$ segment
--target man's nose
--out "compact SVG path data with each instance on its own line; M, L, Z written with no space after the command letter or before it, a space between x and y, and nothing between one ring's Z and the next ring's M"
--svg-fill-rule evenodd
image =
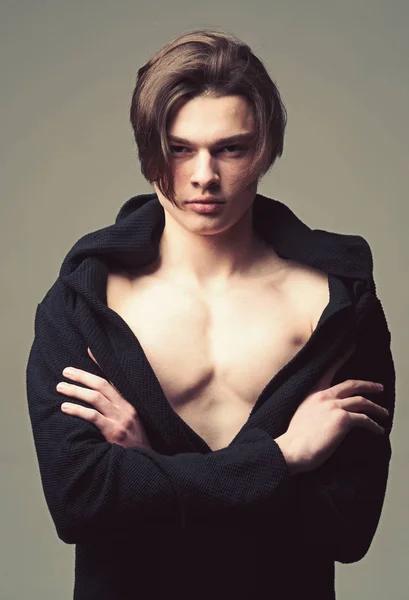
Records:
M192 174L191 178L191 182L200 185L201 187L205 187L215 182L219 182L219 176L216 161L211 155L207 153L208 154L201 154L196 157L194 161Z

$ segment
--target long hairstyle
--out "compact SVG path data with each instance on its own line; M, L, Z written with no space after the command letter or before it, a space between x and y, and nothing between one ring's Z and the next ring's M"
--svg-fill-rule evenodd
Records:
M284 132L287 120L287 115L278 90L260 59L256 57L248 45L226 30L191 30L181 35L166 45L138 70L130 108L130 118L137 146L142 174L149 183L155 182L163 195L176 205L174 185L171 168L171 155L167 134L170 121L183 102L198 96L220 97L230 95L240 95L250 102L255 121L254 153L252 163L240 175L243 186L263 177L283 151Z

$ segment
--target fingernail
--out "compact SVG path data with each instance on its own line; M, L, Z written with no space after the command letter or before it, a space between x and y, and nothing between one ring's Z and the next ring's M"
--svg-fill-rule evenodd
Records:
M66 375L70 376L75 374L75 369L71 368L72 367L68 367L64 369L62 373L64 374L62 375Z

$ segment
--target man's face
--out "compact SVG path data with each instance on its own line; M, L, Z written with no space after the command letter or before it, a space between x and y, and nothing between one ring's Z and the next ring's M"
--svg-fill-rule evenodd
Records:
M198 234L209 235L223 232L236 223L252 206L257 190L257 180L246 187L240 186L239 177L245 167L250 166L253 155L254 117L251 107L243 96L226 96L217 98L207 97L197 97L185 102L175 114L168 127L168 137L172 155L172 171L174 176L175 198L178 206L172 205L168 199L162 195L154 182L154 188L162 205L169 215L185 229ZM205 198L212 196L224 202L214 211L205 213L198 210L189 202L198 198ZM249 138L237 141L221 141L240 134L249 134Z

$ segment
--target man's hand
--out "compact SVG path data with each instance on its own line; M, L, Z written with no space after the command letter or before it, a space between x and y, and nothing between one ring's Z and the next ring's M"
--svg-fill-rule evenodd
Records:
M296 473L315 469L324 463L333 453L340 444L352 427L363 427L376 434L384 434L384 428L373 419L383 420L389 412L377 403L373 402L361 395L382 393L383 389L376 382L361 380L348 380L330 387L335 374L346 358L351 357L351 350L346 355L336 361L313 388L294 413L287 431L274 440L280 447L288 465L290 473Z
M63 403L61 408L66 414L79 417L91 422L99 429L108 442L115 443L124 447L130 447L134 446L146 448L151 448L147 435L139 419L135 409L117 390L111 382L83 370L69 368L73 372L63 371L64 376L86 386L90 389L62 382L57 385L57 391L64 395L80 399L95 408L86 408L77 404L68 402ZM89 347L88 353L92 360L99 366Z

